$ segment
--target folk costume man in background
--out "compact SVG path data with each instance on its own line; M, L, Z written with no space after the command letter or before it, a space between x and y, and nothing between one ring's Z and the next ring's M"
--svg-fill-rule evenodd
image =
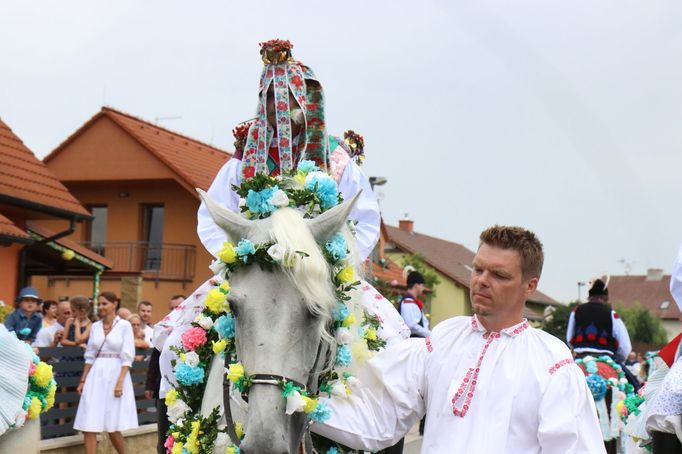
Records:
M423 294L425 287L425 280L422 274L416 271L409 271L406 282L407 286L406 294L402 298L400 302L400 312L403 319L409 328L411 333L410 337L418 337L425 338L430 335L429 322L424 312L423 303L419 298Z
M574 363L570 351L562 342L544 331L532 328L523 317L524 302L536 290L543 265L542 245L532 232L518 227L494 226L480 235L480 245L473 262L470 291L474 315L470 317L455 317L440 323L427 339L409 339L371 359L360 377L363 387L344 400L329 400L333 415L326 423L312 425L314 431L356 449L376 450L395 443L426 413L427 421L422 446L422 453L439 454L455 452L486 453L604 453L604 448L594 404L582 372Z

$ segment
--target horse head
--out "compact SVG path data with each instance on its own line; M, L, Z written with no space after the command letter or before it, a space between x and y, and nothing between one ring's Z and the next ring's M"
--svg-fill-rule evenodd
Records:
M347 218L358 196L311 219L304 219L300 212L291 208L277 209L268 219L250 220L219 205L200 190L201 196L216 224L222 228L233 241L247 239L255 243L273 242L278 246L282 265L271 270L263 269L256 264L240 268L230 275L230 293L228 299L236 321L236 348L239 359L247 373L266 378L254 381L249 390L246 434L240 446L241 453L297 453L307 426L307 416L299 411L288 416L285 411L286 403L279 386L272 386L267 378L281 378L304 385L311 391L317 391L317 378L320 372L327 367L334 353L335 343L329 332L335 300L335 291L330 268L320 248L336 233L344 229Z

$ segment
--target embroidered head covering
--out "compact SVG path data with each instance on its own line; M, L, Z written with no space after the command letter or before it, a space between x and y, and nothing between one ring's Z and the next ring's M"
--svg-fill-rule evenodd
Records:
M298 161L302 159L313 160L324 170L328 169L324 109L324 98L321 85L310 68L292 58L291 53L293 46L289 41L279 40L272 40L260 44L260 51L264 66L260 80L258 104L256 118L249 131L244 148L242 163L242 174L244 178L251 178L257 173L274 174L293 171ZM276 134L274 129L268 125L267 108L268 91L272 88L275 109ZM303 129L296 145L292 136L292 120L301 123ZM290 105L290 91L297 105ZM271 145L277 149L274 157L271 152Z

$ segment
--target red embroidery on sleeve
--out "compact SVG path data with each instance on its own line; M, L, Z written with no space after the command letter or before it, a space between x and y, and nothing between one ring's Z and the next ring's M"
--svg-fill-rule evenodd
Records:
M566 358L562 360L561 360L553 365L554 366L550 367L548 371L551 375L558 371L561 367L565 366L574 362L573 358Z
M426 337L425 339L426 347L429 353L433 351L433 349L432 343L430 337Z

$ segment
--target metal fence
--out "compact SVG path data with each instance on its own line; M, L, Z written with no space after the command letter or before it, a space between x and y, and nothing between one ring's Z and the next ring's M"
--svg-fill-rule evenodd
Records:
M136 242L119 242L114 241L103 243L82 242L83 245L112 261L113 265L112 272L141 272L146 278L154 278L190 281L194 278L195 268L196 247L194 245L167 243L158 244L140 241Z
M57 387L54 406L49 410L41 415L41 429L42 439L47 439L77 434L73 425L80 398L76 391L84 366L83 351L82 347L52 347L39 349L40 358L52 365ZM157 423L157 418L155 399L146 399L144 395L148 363L148 359L151 355L152 349L138 350L136 352L136 356L142 356L144 360L134 362L130 371L138 410L138 421L139 425Z

